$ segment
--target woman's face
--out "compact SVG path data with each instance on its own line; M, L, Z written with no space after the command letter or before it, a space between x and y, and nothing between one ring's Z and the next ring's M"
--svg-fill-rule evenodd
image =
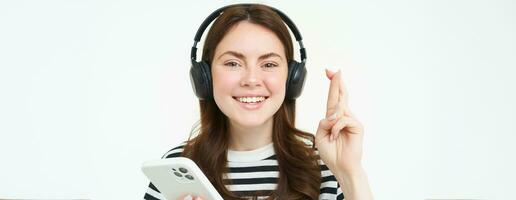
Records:
M216 48L211 67L213 83L213 88L214 100L222 112L229 118L231 122L244 127L253 127L265 124L276 112L283 102L285 95L288 67L283 44L275 34L270 30L262 26L245 21L242 21L231 28L221 41Z

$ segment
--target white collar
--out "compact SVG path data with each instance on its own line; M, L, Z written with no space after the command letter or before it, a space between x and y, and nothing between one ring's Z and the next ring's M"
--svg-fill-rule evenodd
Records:
M246 162L259 161L269 157L275 154L273 143L271 143L267 145L254 150L246 151L239 151L229 150L228 148L227 155L227 160L231 162Z

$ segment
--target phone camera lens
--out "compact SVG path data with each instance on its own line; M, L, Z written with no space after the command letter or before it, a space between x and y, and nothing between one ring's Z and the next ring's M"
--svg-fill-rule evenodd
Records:
M187 173L188 172L187 169L181 167L180 166L179 171L183 173Z
M174 172L175 175L179 177L182 177L182 174L178 172Z
M193 180L195 178L193 176L189 175L185 175L186 178L190 180Z

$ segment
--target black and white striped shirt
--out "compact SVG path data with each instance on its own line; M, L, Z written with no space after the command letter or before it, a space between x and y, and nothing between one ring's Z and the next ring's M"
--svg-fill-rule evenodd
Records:
M272 143L268 145L252 151L235 151L229 150L227 155L229 171L228 176L230 180L226 187L230 191L238 195L243 197L258 191L267 194L271 194L276 188L279 177L278 164ZM319 200L343 200L344 196L339 184L334 176L323 162L319 160L322 180L321 182ZM150 183L146 193L144 199L148 200L165 199L154 185ZM179 146L172 149L165 154L163 158L181 157L185 142ZM263 196L258 199L264 199L268 196Z

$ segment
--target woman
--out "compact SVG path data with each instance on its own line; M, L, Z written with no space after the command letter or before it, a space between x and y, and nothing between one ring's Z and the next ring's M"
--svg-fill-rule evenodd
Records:
M349 111L346 100L347 95L341 80L340 72L325 71L327 78L331 80L327 104L326 118L320 121L315 135L295 129L295 98L287 98L288 91L287 84L289 76L289 61L293 60L293 46L291 37L281 17L267 5L253 4L249 6L237 5L226 8L213 24L204 43L202 59L210 65L212 87L211 98L203 98L199 100L201 114L200 125L197 136L166 153L163 157L167 158L181 156L188 157L197 163L224 199L247 199L251 197L261 199L345 199L372 199L366 175L361 165L363 129L361 125ZM144 199L158 199L162 198L158 190L151 183ZM187 195L186 199L199 198Z

